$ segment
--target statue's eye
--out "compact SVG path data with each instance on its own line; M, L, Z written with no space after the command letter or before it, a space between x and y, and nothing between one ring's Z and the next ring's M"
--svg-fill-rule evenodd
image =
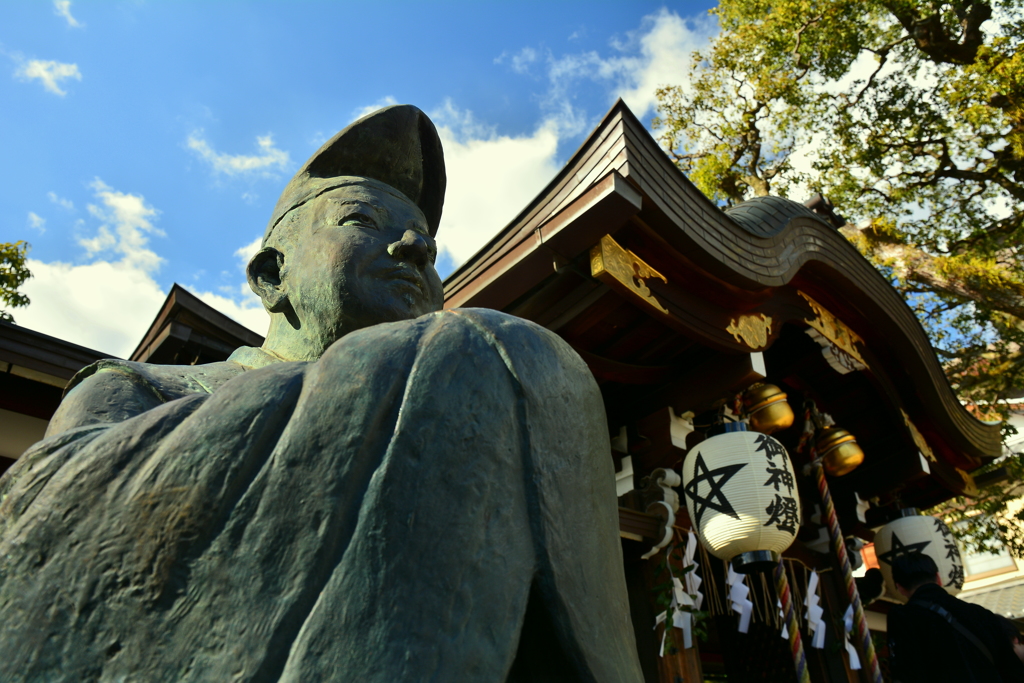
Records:
M345 217L340 224L341 226L363 227L377 229L377 226L374 220L370 217L364 214L352 214Z

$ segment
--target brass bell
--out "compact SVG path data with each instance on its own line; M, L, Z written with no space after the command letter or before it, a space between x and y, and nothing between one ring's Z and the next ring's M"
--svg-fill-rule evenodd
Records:
M766 434L770 434L789 427L794 423L794 413L787 400L787 395L777 386L770 384L759 384L752 387L745 392L743 397L744 409L748 417L751 430Z
M832 426L827 426L820 431L816 443L816 449L823 462L826 473L833 476L842 476L856 469L863 461L865 456L863 451L852 434L846 430Z

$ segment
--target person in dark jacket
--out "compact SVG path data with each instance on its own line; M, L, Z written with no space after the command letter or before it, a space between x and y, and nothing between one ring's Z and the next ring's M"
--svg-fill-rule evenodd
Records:
M1024 646L1019 629L1013 621L1005 617L1000 617L1004 632L1008 640L1010 640L1012 646L1015 653L1020 660L1024 663Z
M892 565L894 582L901 594L908 598L908 604L892 608L888 616L888 633L891 670L894 682L905 683L949 681L959 683L1007 683L1024 682L1024 664L1018 659L997 615L980 606L965 602L947 593L942 587L935 562L927 555L916 553L895 559Z

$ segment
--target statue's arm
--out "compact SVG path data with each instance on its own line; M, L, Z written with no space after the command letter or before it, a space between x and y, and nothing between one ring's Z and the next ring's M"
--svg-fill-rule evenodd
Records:
M73 387L64 398L50 422L46 434L47 438L81 426L119 423L159 406L164 400L148 380L129 368L91 366L73 380Z

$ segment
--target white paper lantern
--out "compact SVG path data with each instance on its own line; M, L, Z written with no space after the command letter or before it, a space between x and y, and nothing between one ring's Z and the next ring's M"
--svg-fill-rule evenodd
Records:
M777 564L780 554L792 544L800 524L801 512L794 471L784 447L775 439L765 434L746 432L744 423L732 423L725 426L728 431L703 441L688 453L683 465L683 483L688 511L702 544L716 557L731 562L736 571L748 572L766 569Z
M932 558L938 567L940 579L945 590L954 596L961 591L964 580L964 572L962 560L952 532L941 519L917 514L917 510L910 508L903 510L903 516L885 525L875 536L874 543L876 556L885 579L887 592L893 596L906 601L898 592L892 577L892 562L900 556L922 553Z

